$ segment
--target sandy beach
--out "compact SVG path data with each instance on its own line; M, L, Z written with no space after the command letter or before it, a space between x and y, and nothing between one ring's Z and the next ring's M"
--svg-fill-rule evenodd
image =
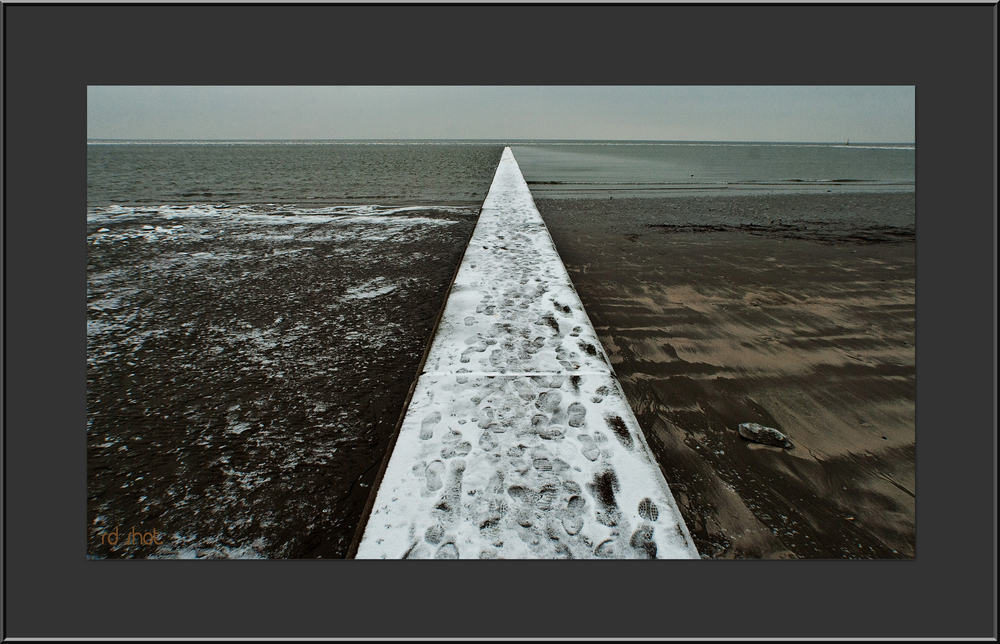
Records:
M915 556L915 323L914 198L912 194L842 194L640 199L535 199L538 207L675 496L701 555L708 558L905 558ZM788 449L751 443L737 433L738 424L753 421L783 431L794 446Z

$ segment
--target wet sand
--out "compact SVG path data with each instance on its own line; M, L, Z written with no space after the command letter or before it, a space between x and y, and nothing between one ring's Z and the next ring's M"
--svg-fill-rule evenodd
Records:
M708 558L905 558L915 556L915 316L914 205L913 194L852 195L848 194L597 200L543 199L535 200L675 497L701 555ZM755 422L779 429L793 442L791 450L751 443L737 434L738 423Z
M316 221L291 217L188 217L172 220L153 214L88 224L88 425L87 429L88 553L89 557L324 558L345 556L452 277L476 222L475 209L465 213L434 211ZM149 536L149 543L125 540L133 531Z

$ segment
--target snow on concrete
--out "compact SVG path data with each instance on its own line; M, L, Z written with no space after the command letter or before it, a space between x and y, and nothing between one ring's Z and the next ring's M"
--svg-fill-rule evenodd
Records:
M503 154L403 422L357 552L357 558L698 558L698 553L527 188L509 147Z

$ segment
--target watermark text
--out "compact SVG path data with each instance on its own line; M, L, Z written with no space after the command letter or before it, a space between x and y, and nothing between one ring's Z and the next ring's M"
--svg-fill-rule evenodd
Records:
M100 540L102 545L108 545L114 547L129 545L162 545L162 534L155 528L150 531L143 532L133 527L130 533L119 533L119 527L117 526L111 531L105 531L100 534Z

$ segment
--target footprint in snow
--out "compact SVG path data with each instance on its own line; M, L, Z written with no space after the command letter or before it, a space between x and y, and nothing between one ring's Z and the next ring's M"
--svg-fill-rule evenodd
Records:
M428 554L427 549L421 544L416 542L411 545L411 547L403 554L402 559L422 559L427 558Z
M654 529L652 525L644 521L631 536L630 544L635 551L637 556L652 559L656 559L657 548L655 543L652 539Z
M586 434L580 434L577 438L581 445L581 452L589 461L596 461L600 454L600 450L595 443L592 437Z
M562 439L565 433L562 426L554 424L549 425L539 425L534 428L536 434L544 440L558 440Z
M427 440L432 438L435 426L441 421L441 416L440 412L435 411L425 417L421 423L420 440Z
M616 474L613 469L608 468L595 476L592 483L587 486L599 504L595 516L596 520L606 526L611 527L617 526L622 520L622 513L618 508L615 493L620 487Z
M522 380L516 379L513 384L519 397L525 401L529 401L535 399L536 395L530 385Z
M507 491L511 498L523 505L532 507L540 500L540 495L535 491L520 485L515 485L510 487Z
M539 492L539 496L538 507L544 510L549 510L552 506L559 496L559 486L552 483L544 484Z
M575 535L579 533L584 524L583 514L587 500L580 496L574 496L570 498L562 519L562 524L567 533L571 535Z
M483 409L482 418L478 422L478 426L484 429L488 427L493 423L494 415L494 410L490 407L486 407Z
M639 515L644 519L655 521L658 519L658 509L654 502L648 497L639 502L638 509Z
M548 391L540 393L535 405L539 410L548 413L552 413L557 411L562 400L562 395L556 391Z
M628 450L633 449L633 440L622 418L616 415L605 419L607 423L620 443Z
M426 530L424 537L425 541L430 544L435 545L440 543L444 535L444 527L440 525L434 525Z
M457 547L452 541L444 544L439 548L435 557L437 559L459 559L459 552Z
M441 461L435 460L428 465L425 472L426 478L426 486L429 491L435 491L441 489L444 483L443 478L445 467Z
M438 502L434 508L443 512L446 517L454 517L455 513L460 510L463 478L466 465L463 459L458 459L452 462L451 475L448 486L442 494Z
M486 429L481 436L479 440L479 447L485 451L491 451L497 447L499 443L495 438L490 430Z
M446 447L442 450L441 454L442 458L447 459L457 456L466 456L471 452L472 446L468 441L463 441L458 444Z
M552 470L552 464L550 459L543 457L533 459L533 467L538 470L543 472L547 472Z
M617 552L616 545L614 539L607 539L599 544L595 550L595 555L601 558L616 558Z
M509 357L506 351L501 348L497 348L492 351L489 357L489 361L492 366L496 368L508 367Z

